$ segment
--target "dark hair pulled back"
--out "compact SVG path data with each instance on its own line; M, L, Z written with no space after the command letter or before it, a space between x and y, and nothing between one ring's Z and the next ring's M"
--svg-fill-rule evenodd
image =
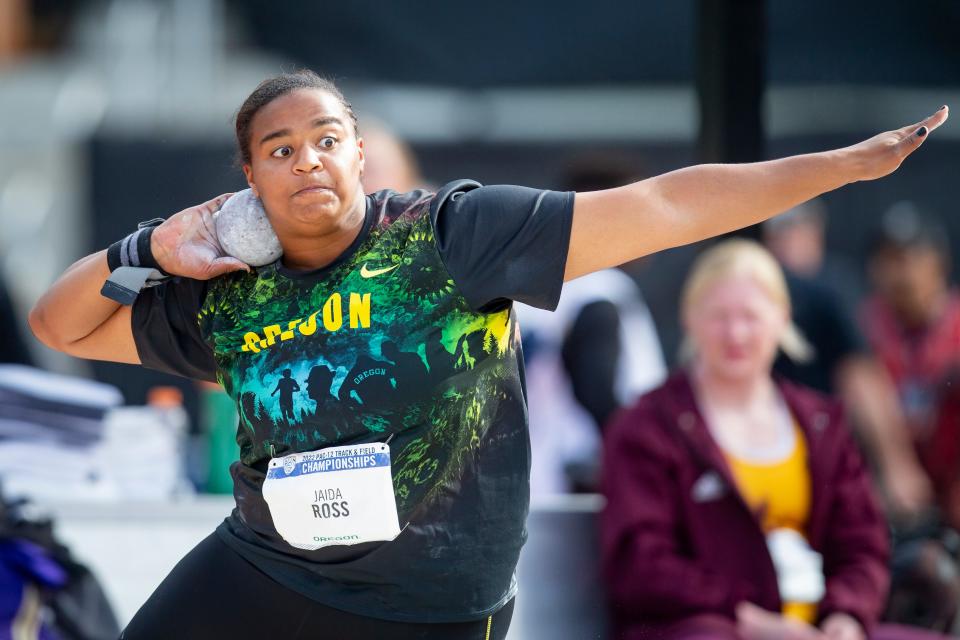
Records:
M341 104L353 124L354 133L358 134L358 122L351 106L334 82L308 69L302 69L291 73L285 73L263 80L246 99L236 114L235 123L238 152L238 160L240 164L249 164L251 160L250 141L252 120L259 110L276 99L295 90L306 89L318 89L333 95Z

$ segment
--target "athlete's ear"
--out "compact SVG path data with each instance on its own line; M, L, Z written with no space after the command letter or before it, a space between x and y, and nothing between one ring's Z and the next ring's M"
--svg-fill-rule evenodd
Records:
M365 160L364 141L363 138L357 137L357 145L359 161L359 174L362 179L364 174Z
M259 193L256 185L254 181L253 176L252 166L246 162L242 167L244 174L250 188L255 196L259 198Z

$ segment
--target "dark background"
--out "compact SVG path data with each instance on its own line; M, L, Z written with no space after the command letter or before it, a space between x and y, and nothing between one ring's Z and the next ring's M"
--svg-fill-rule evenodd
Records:
M830 135L822 134L768 140L762 129L760 100L766 87L811 86L926 88L960 86L960 2L941 0L912 3L884 0L862 3L798 1L723 3L714 0L646 3L597 0L590 2L450 3L433 0L415 3L347 2L275 2L268 0L231 0L227 3L246 40L235 45L262 47L339 80L346 92L375 83L453 87L463 89L554 87L558 88L699 86L702 134L711 116L725 130L741 125L750 140L724 139L727 155L718 157L695 139L655 143L627 140L615 144L484 142L413 143L427 179L436 184L467 176L485 182L563 188L562 175L571 162L588 155L614 155L635 162L638 172L649 176L703 160L760 159L847 145L878 132L865 126ZM167 215L217 194L246 186L233 162L234 147L222 136L206 141L166 140L155 135L121 136L103 132L90 141L92 252L123 236L138 220ZM879 214L896 201L910 198L945 221L954 245L960 238L960 219L954 211L960 141L938 140L909 161L909 169L876 183L855 185L825 196L830 212L828 247L859 264ZM668 360L673 358L676 343L675 298L695 249L667 251L629 269L641 285L658 322ZM182 386L192 411L194 399L188 382L126 366L98 363L96 375L123 388L129 402L141 402L147 387L163 382ZM730 9L757 11L760 33ZM712 96L704 73L723 89Z

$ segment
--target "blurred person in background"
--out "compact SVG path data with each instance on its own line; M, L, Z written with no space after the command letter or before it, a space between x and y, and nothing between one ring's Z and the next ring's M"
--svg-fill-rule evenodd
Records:
M852 270L843 260L828 254L825 244L826 208L822 200L816 198L762 224L764 243L784 268L792 305L792 320L813 348L809 358L801 363L780 353L774 363L774 371L795 382L841 399L879 477L890 518L896 523L903 525L922 519L932 503L933 496L930 481L915 455L891 379L867 345L853 316L860 290Z
M819 639L838 640L936 638L935 634L899 626L878 625L889 583L887 529L872 494L870 479L837 405L818 393L772 376L772 367L778 348L801 361L810 355L810 346L790 320L791 302L784 277L774 258L756 242L730 239L707 250L695 263L680 298L690 362L660 387L617 416L606 432L602 486L608 501L601 515L602 562L618 639L750 640Z
M803 278L816 281L835 291L843 303L852 311L865 293L858 268L842 255L829 251L826 241L828 211L825 199L817 197L763 223L762 234L764 243L788 273Z
M875 294L863 305L861 321L870 343L895 384L902 412L906 417L911 443L932 483L935 495L934 505L925 518L895 529L895 538L898 542L894 563L895 592L891 602L891 614L900 618L937 621L955 617L960 601L958 589L951 590L943 583L957 580L960 541L960 415L960 297L949 284L950 256L947 231L909 202L901 202L886 212L872 248L868 266Z
M893 173L949 115L945 107L922 121L841 149L751 164L698 165L613 189L574 194L456 180L437 192L363 194L364 145L350 104L333 84L308 70L267 79L248 97L238 112L236 129L243 170L282 246L282 258L255 268L225 254L210 228L228 193L135 231L124 239L73 264L38 302L29 316L32 330L47 345L76 356L137 364L224 384L247 419L237 427L242 459L232 465L237 509L179 562L123 632L126 640L178 637L306 637L458 639L505 638L516 592L515 568L524 539L529 499L529 450L519 332L512 309L513 301L554 309L564 282L656 252L754 224L828 190ZM362 360L380 362L386 339L402 353L420 353L434 383L404 394L382 383L385 366L375 364L349 382L376 391L352 407L345 425L300 408L297 426L280 420L264 380L283 367L306 371L330 362L346 372ZM281 483L306 455L327 457L332 446L343 452L379 451L373 480L385 500L374 510L372 493L345 486L368 518L360 544L341 544L329 522ZM120 268L165 272L171 279L133 293L132 307L102 295L105 280L131 275ZM337 302L357 305L336 315Z
M612 414L664 380L666 367L653 320L636 283L620 269L605 269L566 283L556 309L552 312L522 304L515 305L523 343L531 450L531 495L535 497L570 492L595 492L598 488L601 432ZM568 168L562 181L563 190L583 192L614 188L636 179L637 173L628 161L604 156L587 159Z
M933 480L936 496L946 522L955 528L960 528L960 336L960 296L949 284L950 258L949 239L945 229L908 203L899 203L885 215L871 251L869 268L874 294L864 305L860 319L871 345L895 384L912 440L927 471Z
M363 135L366 158L362 179L364 193L373 193L387 189L391 189L400 193L404 193L428 187L427 181L423 178L417 158L409 144L396 135L384 123L365 119Z

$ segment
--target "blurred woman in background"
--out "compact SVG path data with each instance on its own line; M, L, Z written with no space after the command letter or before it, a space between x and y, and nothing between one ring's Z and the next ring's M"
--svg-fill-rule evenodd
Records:
M936 634L877 623L885 603L889 581L887 532L857 448L835 403L816 393L773 378L770 371L779 347L798 360L810 356L808 344L790 322L790 302L782 271L769 253L754 242L733 239L708 250L695 265L682 294L682 314L691 356L689 365L616 418L606 434L603 486L608 501L600 522L603 562L618 638L783 640L793 638L842 640L927 638Z

